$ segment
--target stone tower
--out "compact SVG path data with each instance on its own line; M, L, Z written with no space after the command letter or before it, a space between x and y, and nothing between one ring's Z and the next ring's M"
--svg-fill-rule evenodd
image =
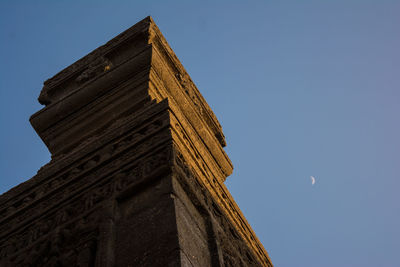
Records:
M34 177L0 196L0 266L181 266L272 266L267 253L242 214L224 184L225 179L231 174L233 167L223 149L225 141L219 122L151 18L149 16L46 81L39 97L39 102L46 106L31 117L31 123L52 154L52 161L41 168Z

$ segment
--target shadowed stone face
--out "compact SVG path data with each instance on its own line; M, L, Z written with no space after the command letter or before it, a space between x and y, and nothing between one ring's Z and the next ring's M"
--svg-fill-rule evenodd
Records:
M149 16L45 82L38 101L46 106L31 117L31 123L52 154L52 161L41 168L33 178L0 196L0 266L272 266L269 257L224 185L225 179L232 173L233 167L223 148L226 144L220 124L153 21Z

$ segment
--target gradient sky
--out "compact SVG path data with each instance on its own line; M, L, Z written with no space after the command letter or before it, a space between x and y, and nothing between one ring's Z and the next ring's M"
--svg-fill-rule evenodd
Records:
M0 194L33 176L40 167L50 160L49 152L28 122L30 115L42 108L36 101L44 81L148 15L151 15L222 124L227 141L226 150L236 168L226 184L277 267L399 266L400 234L400 140L400 52L400 1L338 1L68 1L13 1L1 0L0 8ZM317 177L315 185L311 185L310 175Z

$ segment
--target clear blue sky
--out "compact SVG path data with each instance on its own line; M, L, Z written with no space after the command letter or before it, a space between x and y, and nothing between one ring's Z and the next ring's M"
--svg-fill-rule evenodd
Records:
M148 15L152 16L177 55L221 122L227 139L227 152L235 166L234 174L225 182L277 267L399 266L400 234L400 119L400 52L400 1L350 1L121 1L4 1L0 3L0 193L30 178L50 159L48 151L28 122L29 116L41 108L36 99L45 80ZM312 187L310 176L316 176L316 183Z

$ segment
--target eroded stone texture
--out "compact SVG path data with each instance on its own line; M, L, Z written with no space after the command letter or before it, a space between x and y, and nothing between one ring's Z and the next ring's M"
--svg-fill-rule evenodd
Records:
M37 175L0 196L0 266L272 266L270 259L223 183L234 169L223 149L225 142L220 124L151 18L148 17L73 64L45 82L38 101L46 106L31 117L31 123L52 154L52 160L38 171Z

